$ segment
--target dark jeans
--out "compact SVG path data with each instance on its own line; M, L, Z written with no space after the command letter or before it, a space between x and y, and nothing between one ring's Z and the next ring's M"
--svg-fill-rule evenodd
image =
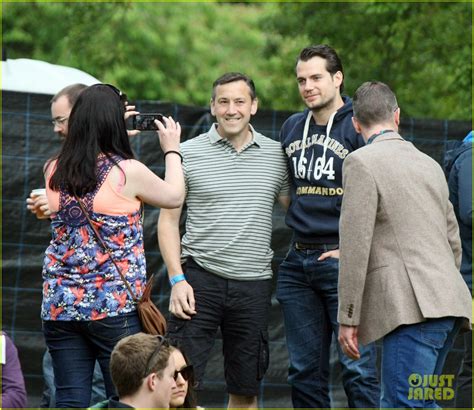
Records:
M43 358L43 375L45 386L41 400L40 408L56 408L56 392L54 378L52 359L48 350L46 348ZM104 382L101 369L97 361L96 361L94 369L92 385L92 390L91 405L102 401L106 399Z
M460 335L464 341L464 355L460 370L459 371L457 379L457 385L455 397L455 408L472 408L472 378L473 374L472 365L472 331Z
M337 336L338 332L337 314L338 304L337 288L338 284L338 259L331 258L321 261L317 260L323 251L317 250L299 250L292 248L279 268L277 287L277 298L283 309L286 337L290 360L288 380L292 387L292 399L294 408L331 408L329 394L329 360L332 335ZM342 370L343 383L350 407L357 408L375 408L379 406L380 390L376 367L376 350L373 344L365 346L359 345L361 356L360 360L352 360L345 356L337 343Z
M111 352L118 341L127 336L141 331L140 322L136 311L128 314L116 316L94 321L43 321L43 330L47 346L52 357L56 391L56 408L88 408L91 398L92 377L96 359L102 370L107 397L116 394L110 375L109 364Z

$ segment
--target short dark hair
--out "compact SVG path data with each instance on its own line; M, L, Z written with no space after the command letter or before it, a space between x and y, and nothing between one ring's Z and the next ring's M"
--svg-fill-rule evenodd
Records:
M162 378L163 371L168 365L171 349L167 343L163 344L162 340L157 336L143 333L138 333L122 339L118 342L111 353L110 362L110 371L112 380L116 388L119 397L129 396L135 394L141 387L143 379L148 376L146 367L150 366L149 360L154 356L151 371L149 374L156 373ZM157 349L159 350L155 356Z
M398 106L396 97L388 85L379 81L370 81L362 84L356 91L353 98L353 110L354 116L361 125L370 126L383 122L393 120L393 113L397 110Z
M51 104L57 101L60 97L65 96L66 96L68 100L71 107L74 105L77 100L79 96L87 87L87 85L79 83L77 83L65 87L53 96L50 102Z
M340 86L340 92L342 93L344 89L344 75L343 66L341 61L338 55L335 50L331 47L322 43L321 45L311 45L303 49L300 53L297 60L296 64L300 61L306 62L315 57L319 57L326 60L326 69L333 77L339 70L343 75L343 79Z
M237 72L230 72L226 73L214 81L213 85L212 94L212 98L213 102L215 99L217 86L230 83L232 82L243 81L246 83L249 88L251 97L252 100L256 99L257 95L256 94L256 90L255 85L252 79L244 74Z
M69 119L69 130L68 135L57 158L57 167L50 180L50 189L57 191L64 189L71 195L81 196L94 190L98 185L96 164L98 156L102 153L114 161L112 157L116 155L124 159L130 159L134 158L127 132L124 116L125 107L114 87L102 84L97 84L88 87L82 91L72 109Z

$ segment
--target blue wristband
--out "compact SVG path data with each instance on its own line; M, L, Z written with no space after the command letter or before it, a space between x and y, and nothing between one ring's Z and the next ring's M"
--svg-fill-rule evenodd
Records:
M180 282L186 280L185 276L184 274L180 274L172 277L169 281L171 286L174 286L175 284Z

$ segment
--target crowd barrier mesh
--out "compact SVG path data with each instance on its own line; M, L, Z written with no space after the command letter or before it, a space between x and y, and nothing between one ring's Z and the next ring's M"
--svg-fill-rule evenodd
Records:
M59 151L61 141L53 132L50 111L50 95L9 92L4 91L2 98L2 269L2 329L10 335L18 348L27 388L30 408L38 406L43 388L42 368L41 363L45 345L41 329L40 310L42 291L41 269L45 251L50 239L50 226L47 221L39 220L26 209L25 200L33 188L44 187L42 168L46 160ZM270 365L262 384L259 399L259 407L291 407L291 391L286 381L288 361L281 310L273 293L269 331L270 335ZM401 134L441 164L447 149L456 141L461 140L471 128L471 123L467 121L420 120L410 118L401 120ZM159 210L146 206L144 228L148 271L157 273L153 291L153 298L163 313L167 314L170 290L164 264L158 249L156 227ZM183 131L183 141L194 137L208 130L213 120L207 107L195 107L157 101L135 101L139 112L158 112L172 116L181 123ZM200 404L206 407L226 407L226 401L221 339L219 335L207 367ZM139 136L131 138L131 143L137 158L163 178L164 172L163 155L155 132L142 132ZM291 238L291 231L285 226L283 210L276 204L273 216L273 230L272 247L275 252L273 267L275 271L286 254ZM291 112L260 110L252 120L255 129L267 136L277 140L281 125ZM346 407L345 397L340 380L340 372L336 363L331 380L333 407ZM445 371L452 374L456 356L461 354L460 348L456 347L448 358ZM332 360L336 362L333 348Z

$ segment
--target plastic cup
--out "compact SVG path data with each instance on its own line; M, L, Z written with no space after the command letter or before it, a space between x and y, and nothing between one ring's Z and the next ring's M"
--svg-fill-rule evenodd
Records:
M32 190L30 195L35 196L47 195L46 194L46 189L44 188L37 188L39 189L34 189Z

